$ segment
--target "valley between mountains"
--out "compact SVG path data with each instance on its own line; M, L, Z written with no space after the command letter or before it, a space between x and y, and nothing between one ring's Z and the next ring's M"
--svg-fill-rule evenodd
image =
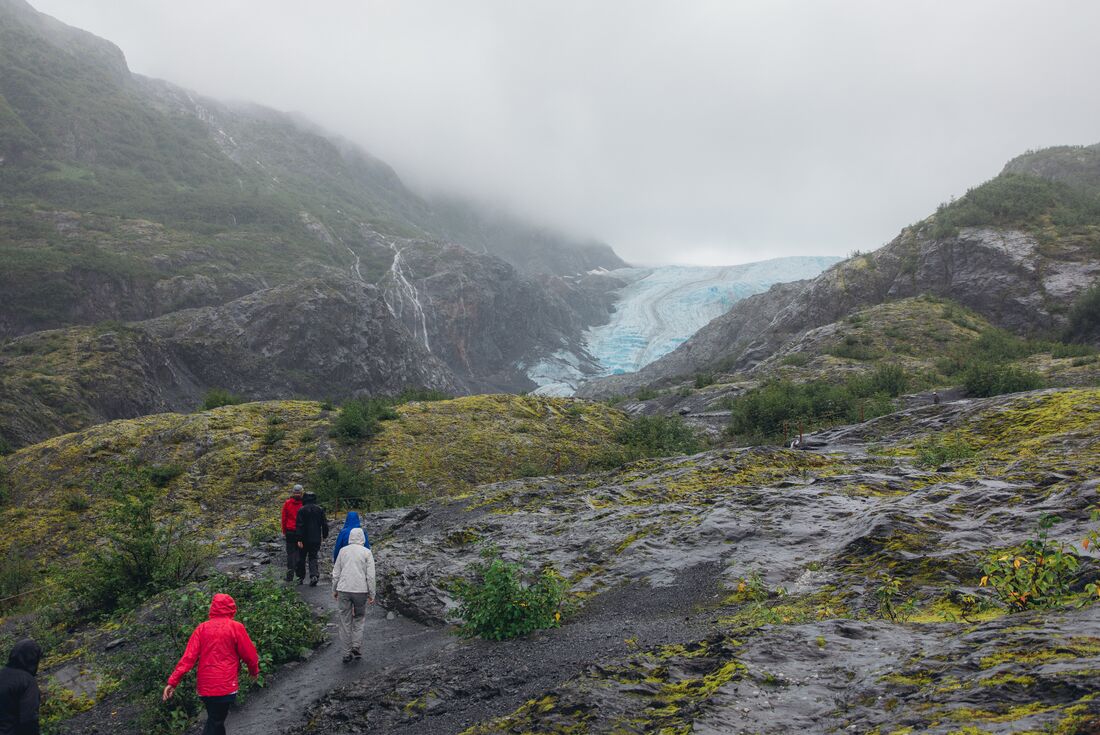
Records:
M0 643L32 637L41 644L42 732L54 735L195 733L203 711L190 678L165 705L163 683L214 592L230 592L261 653L262 678L243 684L231 732L304 734L862 733L866 735L1096 735L1100 721L1100 144L1031 150L870 253L771 260L722 268L630 267L604 242L570 236L468 203L414 193L385 162L294 114L219 100L131 72L116 45L40 13L23 0L0 0L0 526ZM318 588L285 583L278 509L295 482L319 494L336 532L347 510L361 511L378 562L379 604L370 611L363 662L341 664L326 564Z

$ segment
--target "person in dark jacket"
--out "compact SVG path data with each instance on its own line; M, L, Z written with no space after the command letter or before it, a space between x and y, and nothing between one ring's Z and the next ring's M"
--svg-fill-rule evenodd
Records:
M163 702L169 701L184 676L198 663L196 689L207 710L207 719L202 735L226 735L225 721L239 690L239 668L243 660L253 681L259 676L259 655L244 625L233 619L236 613L236 602L230 595L219 593L213 596L209 611L209 619L195 628L176 667L170 676L162 695Z
M336 562L341 549L348 545L350 532L356 528L361 528L364 532L365 548L370 549L371 545L365 528L362 528L361 521L359 515L356 511L349 511L347 515L342 528L335 541L332 554L334 563Z
M300 584L304 576L306 562L308 558L310 578L310 586L316 586L319 580L319 572L317 555L323 540L327 538L329 531L327 519L323 508L316 504L316 495L311 492L306 492L303 497L303 506L298 512L296 520L296 528L298 536L298 547L303 553L299 555L297 562L297 573Z
M284 535L287 558L286 582L290 582L294 577L297 567L297 560L299 553L296 521L298 511L302 508L303 486L296 483L293 487L291 496L284 502L281 514L281 528ZM303 576L300 574L298 578L300 584Z
M16 643L10 653L7 666L0 671L0 735L40 735L39 716L40 692L35 678L42 653L37 643L29 638Z

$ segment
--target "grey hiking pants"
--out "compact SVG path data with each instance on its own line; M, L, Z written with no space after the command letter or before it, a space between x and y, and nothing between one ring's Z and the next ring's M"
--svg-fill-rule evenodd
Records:
M368 593L348 592L338 591L338 627L341 643L345 654L350 654L353 650L357 651L361 649L365 625Z

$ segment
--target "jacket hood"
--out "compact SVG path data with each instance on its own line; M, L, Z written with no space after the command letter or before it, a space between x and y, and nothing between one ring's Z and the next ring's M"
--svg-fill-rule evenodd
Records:
M349 511L344 522L344 528L361 528L361 523L359 515L356 511Z
M23 670L33 676L37 674L38 665L42 655L41 647L32 639L24 639L15 644L9 656L7 667Z
M315 493L311 492L306 492L302 497L303 504L311 504L316 503L317 497Z
M348 543L351 544L365 545L365 534L362 528L352 528L349 534Z
M234 617L237 610L235 601L229 594L219 593L214 595L210 606L209 613L210 618L221 617Z

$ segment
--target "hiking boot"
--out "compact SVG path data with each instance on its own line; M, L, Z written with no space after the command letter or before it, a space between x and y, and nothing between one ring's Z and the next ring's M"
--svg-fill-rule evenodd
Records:
M346 664L352 662L353 658L352 654L348 653L343 656L342 661L342 662Z
M285 581L289 583L290 582L294 579L294 573L292 570L288 570L286 573L285 577Z
M351 653L352 657L357 660L360 660L362 657L361 651L358 649L353 649Z
M304 578L302 577L298 577L297 580L297 585L302 585L304 582Z
M317 586L319 579L319 577L315 576L311 576L309 586L313 587Z

